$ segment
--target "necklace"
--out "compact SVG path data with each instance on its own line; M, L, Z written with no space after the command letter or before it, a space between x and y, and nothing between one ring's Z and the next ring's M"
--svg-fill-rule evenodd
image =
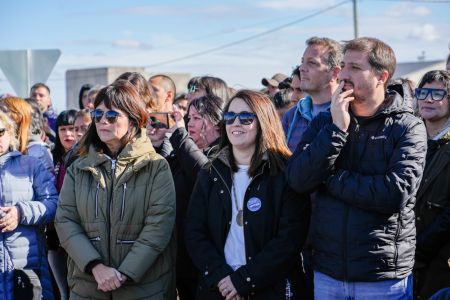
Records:
M243 225L243 208L239 209L236 190L235 186L234 181L233 179L232 189L235 202L236 207L238 211L238 212L235 219L237 224L242 227Z

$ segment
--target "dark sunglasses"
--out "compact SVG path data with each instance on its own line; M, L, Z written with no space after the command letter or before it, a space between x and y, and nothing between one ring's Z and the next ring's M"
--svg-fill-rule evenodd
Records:
M200 88L195 85L190 85L192 86L188 87L188 92L189 94L197 92L199 89Z
M99 123L101 120L104 115L108 123L112 124L116 122L120 114L118 112L111 110L105 112L99 109L94 109L96 110L91 111L91 116L93 120L97 123Z
M237 117L242 125L249 125L257 118L256 114L248 112L242 112L238 113L230 112L225 112L223 116L226 125L232 125L236 119Z
M0 137L4 136L5 132L6 132L6 128L0 128Z
M431 99L434 101L439 101L443 100L446 96L447 94L446 90L442 89L426 88L416 88L415 91L415 96L417 100L424 100L429 96L427 95L431 95Z

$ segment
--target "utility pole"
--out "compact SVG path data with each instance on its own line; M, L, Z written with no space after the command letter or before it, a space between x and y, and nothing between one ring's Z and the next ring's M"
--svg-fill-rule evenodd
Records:
M357 38L358 36L358 19L357 4L357 0L353 0L353 14L354 32L354 38Z

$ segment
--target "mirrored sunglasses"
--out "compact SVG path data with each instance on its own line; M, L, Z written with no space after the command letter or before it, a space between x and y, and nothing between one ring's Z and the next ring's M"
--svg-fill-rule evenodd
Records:
M199 89L199 87L195 85L190 85L192 86L188 87L188 91L189 95L190 93L194 93L198 91Z
M232 125L236 119L237 117L239 120L240 124L245 125L249 125L257 118L256 114L248 112L242 112L238 113L230 112L225 112L223 118L225 122L226 125Z
M104 116L108 123L112 124L116 122L120 114L118 112L111 110L109 110L105 112L99 109L96 109L91 112L91 116L93 120L97 123L99 123L103 117Z
M440 101L444 99L447 95L447 94L446 90L442 89L426 88L416 88L415 91L415 96L417 100L424 100L429 96L427 95L431 95L431 99L434 101Z

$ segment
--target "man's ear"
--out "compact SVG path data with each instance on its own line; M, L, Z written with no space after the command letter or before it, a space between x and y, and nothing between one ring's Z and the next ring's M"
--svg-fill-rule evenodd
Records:
M389 72L385 70L381 72L378 76L378 85L386 86L385 85L385 84L387 81L389 77Z

